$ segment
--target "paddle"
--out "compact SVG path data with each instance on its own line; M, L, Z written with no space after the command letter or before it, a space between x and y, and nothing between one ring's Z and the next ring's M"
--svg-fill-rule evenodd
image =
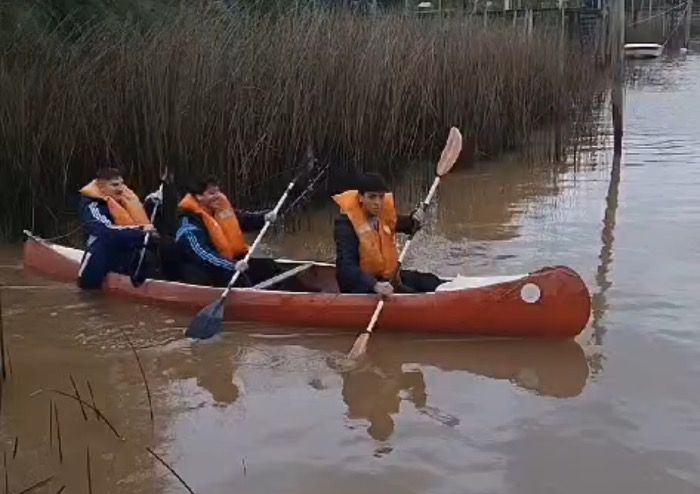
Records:
M138 262L136 267L130 278L131 282L134 287L140 286L145 280L140 277L140 273L144 259L146 250L152 231L148 231L144 237L144 241L140 252ZM166 171L161 178L161 182L157 194L160 200L155 202L151 215L150 220L151 225L153 225L159 205L163 202L163 189L165 181L165 177L167 177L167 168Z
M463 140L461 134L457 128L451 127L447 141L436 167L436 175L431 187L425 199L418 208L424 212L430 204L442 177L450 171L460 155ZM356 339L351 350L348 355L348 359L356 360L363 356L366 352L369 339L371 335L384 306L385 301L383 297L378 303L367 327ZM413 239L415 232L413 232L405 244L400 254L398 261L398 267L395 276L398 276L404 259Z
M222 326L224 313L224 303L228 295L238 279L242 271L236 270L228 284L218 299L200 311L190 324L185 332L185 336L198 339L206 339L210 338L219 332ZM273 210L276 216L296 183L303 174L310 172L314 165L315 160L307 160L307 166L298 173L288 185ZM271 221L266 221L242 262L246 264L271 225Z

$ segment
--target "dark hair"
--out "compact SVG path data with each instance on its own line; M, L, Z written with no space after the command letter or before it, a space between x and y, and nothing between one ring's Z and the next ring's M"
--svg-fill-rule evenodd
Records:
M203 194L206 189L210 186L219 186L219 182L218 178L212 175L204 177L197 177L190 180L186 188L187 192L191 194L195 194L199 195Z
M117 178L122 178L123 176L122 172L118 168L112 167L103 167L96 170L95 178L99 180L111 180Z
M384 179L381 175L374 173L364 173L358 177L357 184L357 189L360 194L364 194L366 192L389 192L389 188Z

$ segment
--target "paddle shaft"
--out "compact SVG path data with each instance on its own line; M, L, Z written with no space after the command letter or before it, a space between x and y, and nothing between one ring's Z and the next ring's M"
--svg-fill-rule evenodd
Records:
M144 237L143 245L140 252L139 259L137 266L134 272L134 278L137 278L143 262L145 255L146 248L151 235L151 231L148 231ZM150 220L152 226L155 218L160 202L155 202L151 215ZM162 180L159 189L159 193L162 202L163 188L164 184Z
M441 177L436 175L436 176L426 197L419 207L420 210L424 212L429 206L436 192L440 182ZM396 273L397 277L404 259L414 237L416 232L412 232L403 247L398 259L398 267Z
M271 221L267 220L246 254L242 261L247 263L254 251L258 246L263 237L271 225ZM276 216L286 200L289 194L294 187L298 178L298 175L289 183L285 191L280 198L275 207L272 211ZM226 298L240 276L241 272L237 270L234 274L220 298L222 300Z
M437 189L441 179L441 177L436 175L432 185L425 199L419 207L423 212L427 209L431 202ZM365 332L371 334L384 306L385 300L382 298L378 303L375 309ZM416 232L413 232L409 237L409 238L404 245L398 259L398 265L395 277L398 277L401 266Z
M312 192L314 188L318 181L323 177L330 166L330 163L327 163L318 173L311 181L304 190L286 209L282 216L286 216L290 211L293 211L296 206L306 199L307 195Z

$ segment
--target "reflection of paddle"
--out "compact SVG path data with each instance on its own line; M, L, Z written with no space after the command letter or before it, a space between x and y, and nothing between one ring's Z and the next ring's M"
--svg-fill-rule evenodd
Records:
M206 339L212 337L220 331L222 326L224 313L224 303L228 295L238 279L242 271L237 269L225 289L217 300L200 311L190 324L185 332L185 336L200 339ZM314 164L314 160L309 160L306 165L293 179L288 185L273 210L276 216L296 183L302 175L311 171L310 169ZM252 254L258 246L261 240L271 225L271 221L266 221L263 227L244 258L241 262L247 264Z
M436 167L436 175L432 185L424 201L419 207L423 212L430 204L440 182L442 176L446 175L454 165L461 152L463 140L461 134L457 128L451 127L446 144ZM351 360L356 360L365 354L370 336L382 310L384 305L384 299L381 299L377 305L370 321L365 331L358 336L348 356ZM397 275L401 268L401 265L415 234L415 232L410 235L400 254L398 262Z

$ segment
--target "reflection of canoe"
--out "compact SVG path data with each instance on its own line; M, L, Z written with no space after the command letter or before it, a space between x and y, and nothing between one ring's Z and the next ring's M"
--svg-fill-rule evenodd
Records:
M388 376L400 374L405 366L433 367L445 372L462 371L496 380L506 380L519 387L542 395L562 398L573 397L581 394L589 375L589 366L584 350L576 341L526 340L478 340L467 338L462 339L434 337L427 339L395 335L374 339L368 350L368 360L370 365L375 367ZM272 338L260 335L264 345L296 345L330 354L342 354L347 351L348 341L344 338L335 338L330 335L305 337L301 335L285 338L276 337Z
M442 342L438 341L407 343L397 345L393 342L384 342L383 348L372 350L384 353L387 356L393 355L397 358L417 358L415 363L434 366L447 371L461 370L498 380L507 380L518 386L543 395L558 397L570 397L579 395L588 379L589 369L583 349L574 341L538 341L530 340Z
M427 294L407 294L397 295L388 300L378 324L380 331L400 331L445 332L484 336L572 338L584 328L590 316L590 295L584 283L576 273L565 267L552 267L523 275L504 277L461 278L464 288ZM289 326L350 328L356 330L365 326L378 300L372 295L339 294L335 281L334 266L330 264L279 260L277 264L285 269L305 268L294 276L295 284L306 291L290 291L263 289L235 289L227 300L226 316L231 319L264 322ZM106 279L103 288L107 292L190 309L202 308L221 294L221 289L159 280L148 280L139 288L132 287L129 277L112 273ZM55 279L71 282L76 279L82 251L49 243L30 236L24 247L24 265L28 268Z

